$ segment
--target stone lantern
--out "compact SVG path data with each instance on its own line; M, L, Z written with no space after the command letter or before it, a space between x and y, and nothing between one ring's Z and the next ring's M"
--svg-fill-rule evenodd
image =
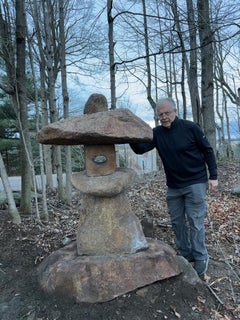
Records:
M127 109L108 110L106 98L99 94L94 94L89 97L84 109L84 115L65 119L51 124L43 128L38 134L37 138L40 143L48 144L69 145L83 144L85 151L85 172L72 174L72 182L74 187L81 191L83 198L81 212L78 225L76 241L54 252L39 265L38 272L40 285L46 292L66 295L78 302L102 302L110 300L120 295L156 281L174 276L181 272L174 250L162 242L145 237L140 222L132 210L125 191L133 182L135 178L135 172L129 168L116 168L116 159L115 144L133 143L150 141L152 137L152 129L143 121Z

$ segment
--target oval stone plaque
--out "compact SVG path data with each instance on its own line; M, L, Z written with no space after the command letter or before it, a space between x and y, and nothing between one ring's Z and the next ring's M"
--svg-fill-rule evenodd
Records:
M92 160L94 163L98 164L102 164L106 162L107 162L107 157L103 155L99 155L95 156Z

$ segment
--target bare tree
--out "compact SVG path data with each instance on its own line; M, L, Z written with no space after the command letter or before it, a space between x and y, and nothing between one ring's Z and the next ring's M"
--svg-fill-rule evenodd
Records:
M58 19L55 18L59 15L58 2L54 2L50 0L47 0L38 5L37 1L33 2L32 12L33 20L36 28L37 44L36 54L41 72L40 74L41 78L42 106L43 107L42 125L46 125L50 122L54 122L59 119L59 115L57 111L56 98L56 83L60 65L60 57ZM61 146L54 146L51 148L49 146L43 146L44 154L44 159L47 176L47 185L52 188L53 187L52 180L52 160L53 158L54 167L57 173L58 193L60 199L64 200L65 196L63 184L61 150ZM51 149L54 150L51 158Z
M67 67L75 72L79 75L81 63L83 67L82 73L91 74L91 70L87 70L87 65L91 69L96 71L96 65L84 63L89 55L96 60L96 54L95 49L91 50L90 44L94 44L93 32L98 26L88 24L90 20L91 5L91 1L88 2L89 8L83 3L63 0L58 2L50 0L39 2L35 0L30 2L30 12L35 27L31 37L33 49L35 52L35 67L40 70L40 78L41 102L42 106L41 125L44 126L51 122L57 121L60 117L69 117L69 100L67 84L70 72L67 73ZM57 172L58 186L59 197L64 201L67 196L67 202L69 202L71 197L71 184L70 180L71 172L71 147L66 147L64 153L66 161L66 192L64 192L64 188L62 176L63 169L61 148L58 146L55 147L43 145L44 155L44 164L46 173L47 187L53 188L52 172ZM58 86L62 92L59 96ZM100 42L96 41L96 47ZM78 112L82 111L78 106Z

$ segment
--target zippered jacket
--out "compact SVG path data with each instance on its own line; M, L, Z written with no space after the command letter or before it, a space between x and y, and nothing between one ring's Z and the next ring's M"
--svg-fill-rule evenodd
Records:
M163 164L167 182L167 186L173 188L180 188L194 184L207 182L208 179L217 180L217 166L214 152L203 131L199 125L189 120L183 120L176 117L172 123L170 128L166 128L160 125L153 129L153 140L149 143L144 143L130 144L133 151L138 154L142 154L155 148L156 148ZM208 176L207 169L208 168L209 175Z

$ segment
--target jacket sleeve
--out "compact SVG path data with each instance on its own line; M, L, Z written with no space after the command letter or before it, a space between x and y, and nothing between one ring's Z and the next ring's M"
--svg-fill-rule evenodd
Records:
M153 139L151 142L147 143L131 143L130 146L133 151L137 154L142 154L147 152L155 148L155 143Z
M216 158L213 149L210 144L207 138L202 130L200 126L196 125L195 134L197 141L198 146L200 150L204 156L205 161L207 165L209 173L209 179L214 180L216 180L218 175L217 174L217 167Z

